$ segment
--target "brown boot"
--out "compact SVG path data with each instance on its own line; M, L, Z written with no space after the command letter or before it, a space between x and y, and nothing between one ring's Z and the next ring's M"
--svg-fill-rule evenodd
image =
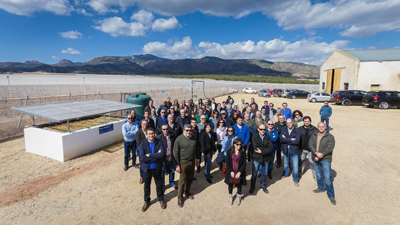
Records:
M164 201L160 201L160 205L162 209L166 209L166 203Z
M183 203L182 199L178 199L178 205L181 209L183 207Z
M139 184L143 184L144 182L143 178L141 177L140 176Z
M142 212L144 212L148 209L149 205L149 202L145 202L142 208Z

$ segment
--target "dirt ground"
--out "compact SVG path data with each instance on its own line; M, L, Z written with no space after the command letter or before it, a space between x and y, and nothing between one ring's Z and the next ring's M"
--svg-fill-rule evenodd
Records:
M326 193L315 194L311 191L317 187L309 169L300 181L300 187L294 187L292 177L280 179L283 169L274 167L272 175L274 179L266 181L270 194L264 194L259 188L259 178L257 182L255 195L248 195L249 184L243 188L245 198L240 206L228 206L228 189L215 161L212 168L213 184L208 184L202 173L196 174L197 180L191 185L195 200L186 200L183 208L177 207L177 191L168 188L164 194L168 209L162 210L156 199L155 185L152 183L151 206L145 213L141 212L143 201L143 187L139 182L139 170L132 168L125 172L123 168L123 143L117 143L76 159L63 163L44 157L26 153L23 138L0 143L0 224L197 224L201 223L206 224L400 224L400 218L400 177L400 169L398 149L400 145L398 109L383 110L352 106L348 107L332 105L333 113L330 123L336 142L333 157L332 167L337 206L331 205ZM314 126L319 120L318 112L323 103L310 103L304 99L262 98L254 95L232 94L237 103L244 97L248 102L252 96L262 106L265 99L274 103L276 108L286 101L292 110L297 109L312 117ZM250 184L251 163L247 163L247 179ZM226 97L217 98L217 102L225 101Z

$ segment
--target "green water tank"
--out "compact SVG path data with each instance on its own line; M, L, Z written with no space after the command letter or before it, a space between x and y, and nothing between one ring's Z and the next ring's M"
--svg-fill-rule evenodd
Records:
M146 95L146 93L137 93L129 95L126 99L126 103L141 105L143 107L135 108L136 114L139 118L143 119L144 117L144 110L147 105L148 105L151 98L150 96ZM127 115L130 111L131 110L127 110Z

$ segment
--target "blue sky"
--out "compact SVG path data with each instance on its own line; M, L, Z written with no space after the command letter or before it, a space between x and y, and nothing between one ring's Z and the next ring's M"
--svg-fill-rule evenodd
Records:
M310 1L306 0L189 0L183 1L171 0L37 0L0 0L0 62L10 61L21 62L28 60L37 60L44 63L56 63L63 58L78 62L85 62L99 56L125 56L137 54L153 54L161 57L176 58L200 58L206 56L214 56L227 59L236 58L258 58L276 62L281 61L301 62L318 65L322 64L335 49L355 49L392 48L400 46L400 1L396 0L365 1L359 0Z

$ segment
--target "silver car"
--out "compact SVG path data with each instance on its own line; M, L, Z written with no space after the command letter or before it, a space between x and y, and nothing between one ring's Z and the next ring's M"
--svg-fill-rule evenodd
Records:
M323 92L315 92L317 93L308 94L307 98L309 102L310 101L313 102L313 103L323 101L330 101L331 99L331 95L329 93Z
M258 92L258 96L263 97L271 97L271 93L267 90L269 89L263 89Z

